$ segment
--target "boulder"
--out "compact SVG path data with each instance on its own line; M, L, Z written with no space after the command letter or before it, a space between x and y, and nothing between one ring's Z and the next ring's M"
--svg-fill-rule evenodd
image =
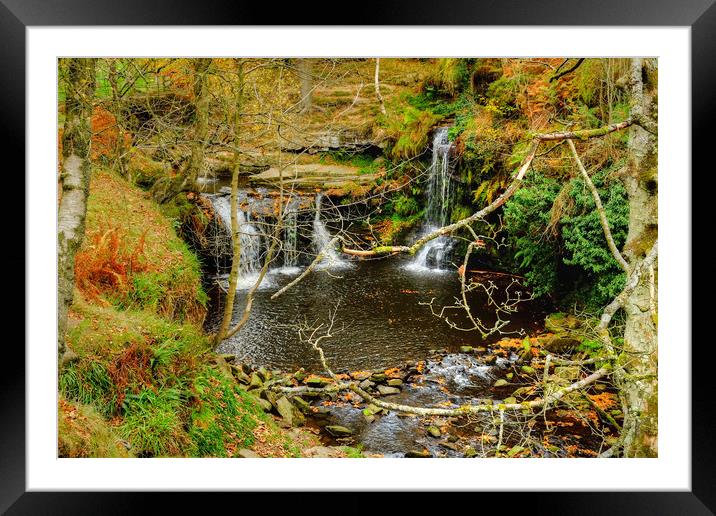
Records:
M258 389L263 387L263 383L261 379L258 374L255 372L251 374L249 386L248 390Z
M265 412L270 412L273 410L273 406L269 401L262 398L258 398L258 402L264 411Z
M375 383L367 379L365 379L359 383L359 387L364 390L367 390L375 386Z
M308 378L305 382L308 386L312 387L319 388L326 386L328 382L324 379L316 376L313 376Z
M262 366L258 369L257 373L262 380L264 382L265 382L271 379L271 373L263 366Z
M578 338L563 334L553 336L553 337L545 342L544 347L547 350L552 353L556 353L560 354L567 353L575 349L581 342Z
M378 385L377 390L378 388L378 392L383 396L386 396L391 395L398 394L402 391L399 388L395 387L386 386L382 385Z
M249 385L251 382L251 378L245 373L241 367L231 364L231 369L233 374L237 381L245 385Z
M567 331L576 329L581 326L581 322L573 315L559 312L557 313L549 314L545 319L545 329L552 333L558 334Z
M311 412L311 405L306 401L302 398L298 396L294 396L291 400L298 410L305 414Z
M260 456L253 451L248 449L240 449L237 453L236 457L241 458L260 458Z
M335 437L347 437L353 435L353 431L348 428L344 426L338 425L329 425L324 428L329 434Z
M316 446L304 450L302 454L304 457L311 458L339 458L344 457L345 454L337 447L320 446Z
M303 424L305 419L285 396L283 396L276 401L276 409L288 426L297 426Z
M307 376L303 368L301 368L293 374L293 377L299 382L303 382Z

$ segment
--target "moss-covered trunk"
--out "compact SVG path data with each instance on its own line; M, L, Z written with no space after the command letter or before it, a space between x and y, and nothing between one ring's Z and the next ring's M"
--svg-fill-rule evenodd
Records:
M658 389L657 376L658 368L656 315L654 311L655 285L652 284L654 274L643 274L638 284L624 304L626 319L624 338L624 369L621 379L623 398L626 408L623 439L624 455L628 457L657 457ZM632 270L641 264L657 238L658 209L657 204L657 188L656 137L639 126L633 125L630 137L630 160L624 179L629 199L630 212L629 229L624 252ZM643 59L632 59L630 85L632 116L653 118L655 114L656 98L656 79L651 76L651 63Z
M173 177L165 177L156 182L152 190L152 196L160 204L168 202L181 192L195 189L199 175L204 165L208 133L209 113L208 71L211 64L211 58L198 58L192 60L192 70L194 78L193 90L195 107L195 117L191 141L191 152L187 168L180 167L179 173Z
M96 59L75 58L67 60L68 78L66 87L65 120L62 142L61 195L58 211L58 238L57 242L58 264L58 352L61 359L65 353L65 336L68 310L73 300L75 268L75 256L83 241L85 230L85 220L90 181L90 166L91 126L92 106L95 88L95 75Z

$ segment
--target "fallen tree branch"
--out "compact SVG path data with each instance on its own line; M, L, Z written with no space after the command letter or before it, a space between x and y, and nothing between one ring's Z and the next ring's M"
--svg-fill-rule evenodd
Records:
M310 265L297 277L272 295L270 299L274 300L303 280L307 275L311 273L320 262L325 258L326 250L336 245L341 236L335 236L321 251L314 259Z
M521 187L523 180L535 157L540 143L544 141L564 140L569 139L585 140L590 138L599 137L628 127L635 123L635 118L630 118L622 122L608 125L601 128L573 131L537 134L533 136L530 148L519 170L508 187L497 199L481 210L466 218L452 224L439 228L419 239L412 246L379 246L369 250L361 250L342 247L343 253L366 257L384 256L399 253L415 254L422 246L434 239L451 234L460 229L486 217L503 205Z
M566 70L562 72L552 76L549 80L549 82L552 82L574 71L584 62L585 58L579 58L575 64L573 66ZM566 61L562 64L566 63ZM560 67L561 69L561 64Z
M604 207L597 189L588 174L581 160L578 155L574 144L571 139L566 139L581 175L591 193L594 200L609 250L615 259L627 274L629 271L629 267L626 261L617 248L611 232Z

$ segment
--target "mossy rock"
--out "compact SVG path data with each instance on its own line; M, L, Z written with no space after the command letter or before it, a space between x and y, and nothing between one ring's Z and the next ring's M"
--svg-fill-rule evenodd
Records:
M562 354L571 352L581 344L582 340L578 337L565 334L556 335L544 343L544 348L548 351L552 353Z
M581 322L574 315L558 312L548 315L545 319L545 329L553 333L557 334L577 329L581 326Z

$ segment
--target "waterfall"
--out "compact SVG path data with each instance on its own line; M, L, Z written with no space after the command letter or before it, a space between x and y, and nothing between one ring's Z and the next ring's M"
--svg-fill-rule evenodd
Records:
M284 274L294 274L300 271L298 265L299 261L298 238L298 211L291 210L286 213L284 220L282 252L283 250L283 266L275 271Z
M323 194L317 193L315 201L315 213L313 225L313 243L316 254L323 252L325 256L318 267L338 268L347 266L350 262L343 260L334 246L329 246L332 237L321 218L321 207Z
M446 225L449 221L452 194L450 155L453 144L448 139L448 127L436 128L432 144L433 148L427 194L427 202L426 221L428 225L440 227Z
M450 213L452 202L452 189L450 156L453 144L448 139L448 126L435 129L432 145L432 161L429 170L428 186L426 191L427 201L427 207L421 233L421 237L449 223ZM444 271L447 264L454 241L450 237L443 236L430 241L422 247L413 260L406 268L413 271Z
M264 247L264 242L261 231L256 227L266 224L259 216L253 221L249 204L245 211L240 208L236 209L239 227L240 251L240 259L237 286L239 290L247 289L254 285L263 265ZM215 212L229 235L231 235L231 217L230 196L208 195ZM272 283L267 275L261 282L261 288L270 287Z

